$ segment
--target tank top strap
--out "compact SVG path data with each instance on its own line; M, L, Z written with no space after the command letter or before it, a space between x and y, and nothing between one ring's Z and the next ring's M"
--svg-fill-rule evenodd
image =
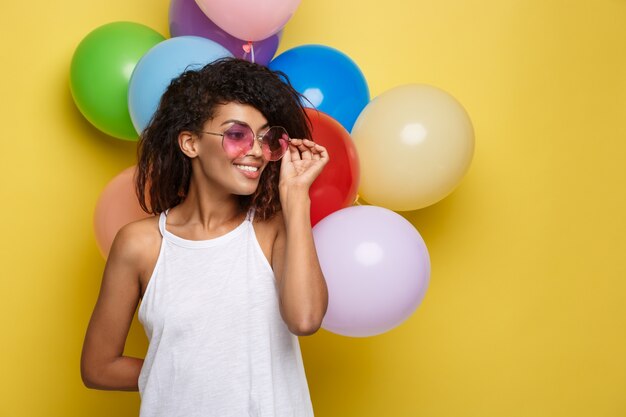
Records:
M159 219L159 229L162 236L165 236L166 218L169 209L168 209L163 212L161 212Z
M255 212L255 208L251 206L247 213L246 218L245 220L250 222L252 223L254 219Z

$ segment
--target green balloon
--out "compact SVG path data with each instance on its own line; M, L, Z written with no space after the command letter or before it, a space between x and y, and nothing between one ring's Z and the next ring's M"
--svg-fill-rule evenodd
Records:
M70 86L72 95L77 106L83 115L97 128L107 134L120 139L136 141L138 136L129 115L127 96L130 77L138 61L151 48L165 39L162 35L145 25L129 22L114 22L100 27L92 31L81 41L73 55L70 72Z

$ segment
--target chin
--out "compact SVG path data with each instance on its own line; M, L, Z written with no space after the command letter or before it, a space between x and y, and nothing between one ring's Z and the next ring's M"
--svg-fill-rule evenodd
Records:
M259 185L257 181L257 183L253 185L248 185L237 187L231 192L236 195L247 196L254 194L257 190Z

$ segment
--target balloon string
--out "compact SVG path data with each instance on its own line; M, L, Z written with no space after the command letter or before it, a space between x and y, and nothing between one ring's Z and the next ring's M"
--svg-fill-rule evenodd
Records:
M360 196L357 194L355 199L353 203L353 205L357 205L359 206L363 205L359 202Z
M249 41L248 44L250 48L251 54L251 62L254 63L255 63L255 59L254 48L252 41Z

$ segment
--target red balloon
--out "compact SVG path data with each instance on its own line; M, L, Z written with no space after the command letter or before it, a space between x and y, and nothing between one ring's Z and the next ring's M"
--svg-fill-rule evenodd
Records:
M356 149L350 135L341 124L331 117L324 113L307 107L306 112L311 121L312 129L312 139L317 143L325 147L328 151L330 160L322 172L312 185L309 192L311 200L311 222L313 226L325 217L334 212L352 205L356 199L360 174L359 161Z
M151 216L141 209L135 191L133 178L137 167L133 166L126 169L119 174L108 183L102 192L96 206L94 216L94 228L97 245L103 257L107 259L112 242L119 229L130 222Z

